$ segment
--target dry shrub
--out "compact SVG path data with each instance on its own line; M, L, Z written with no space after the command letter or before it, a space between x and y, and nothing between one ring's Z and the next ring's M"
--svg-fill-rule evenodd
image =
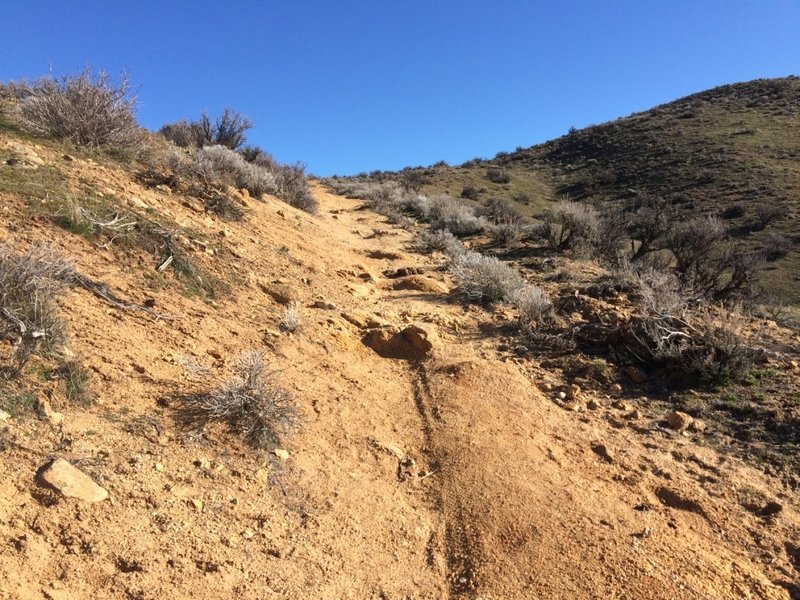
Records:
M552 249L561 251L569 249L580 250L585 250L593 243L597 236L599 216L596 210L590 205L567 201L560 201L542 213L539 218L542 222L541 235Z
M495 183L504 184L509 183L511 179L510 175L502 169L498 167L489 167L486 172L486 178L491 181Z
M478 303L490 303L510 300L523 284L521 277L515 270L496 258L487 256L473 251L467 251L454 257L449 267L460 291L469 302Z
M487 225L486 220L477 216L472 208L460 203L456 200L447 196L439 196L431 199L425 216L429 219L431 228L435 230L440 230L444 229L459 237L477 234L483 231Z
M212 391L185 397L182 417L189 423L216 421L227 423L233 432L242 434L249 443L257 448L273 447L279 444L283 436L291 432L299 421L300 413L290 393L273 381L263 351L250 351L239 356L233 377L220 387Z
M236 150L246 142L245 132L253 127L252 123L246 116L226 106L222 114L213 123L207 113L203 113L198 121L182 121L166 124L161 128L160 133L179 147L200 149L206 146L224 146L232 150Z
M107 73L102 70L95 79L87 69L78 75L68 75L58 79L50 76L39 79L30 86L17 109L19 125L24 129L36 135L68 140L77 145L95 148L105 147L134 154L142 150L144 145L144 135L135 118L136 97L130 94L130 83L125 74L117 85L112 84Z
M441 252L451 258L467 252L462 242L451 233L445 230L433 231L425 229L420 231L415 238L413 246L416 251L422 254L429 254L436 251Z
M296 305L292 304L284 310L279 321L279 326L282 331L291 332L297 331L300 327L302 322L301 317Z
M51 347L63 343L64 337L63 325L57 314L56 301L65 286L72 284L78 279L72 263L66 260L50 247L36 244L20 255L7 247L0 248L0 339L11 341L14 347L11 365L5 369L7 377L15 376L42 344Z
M518 309L519 315L518 319L520 327L525 330L530 329L538 325L544 325L552 323L553 319L553 305L549 295L540 288L533 285L525 285L516 291L511 298L512 303Z
M272 167L272 172L276 181L276 188L274 194L292 206L309 213L316 213L319 207L319 203L311 194L305 172L305 165L298 163L293 165L281 165ZM257 162L255 164L261 168L267 170Z

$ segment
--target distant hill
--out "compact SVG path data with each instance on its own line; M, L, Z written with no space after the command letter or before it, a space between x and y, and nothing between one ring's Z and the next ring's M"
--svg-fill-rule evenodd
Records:
M490 160L476 159L455 167L440 164L422 170L426 176L423 191L469 195L474 203L500 196L518 202L522 210L532 216L552 201L561 198L602 203L635 198L640 192L668 198L688 211L724 215L732 233L762 246L774 233L800 242L800 77L774 78L716 87L615 121L576 130L549 142L508 153L502 152ZM764 278L770 288L796 303L800 301L800 258L796 250L781 260L771 264ZM781 207L788 214L761 229L756 210L764 206ZM420 171L417 167L400 173Z

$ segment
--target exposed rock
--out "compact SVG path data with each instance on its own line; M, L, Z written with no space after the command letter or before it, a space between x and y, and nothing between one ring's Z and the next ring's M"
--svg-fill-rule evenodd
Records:
M595 399L591 399L587 401L586 405L588 409L592 410L596 410L600 408L601 404Z
M338 307L334 303L321 300L316 300L311 306L311 308L327 310L334 310Z
M276 457L283 461L288 460L290 455L288 451L284 449L276 449L272 452Z
M11 415L7 412L3 410L0 410L0 422L4 422L9 421L7 420L11 418Z
M61 493L65 497L78 499L87 502L96 502L104 500L108 497L108 492L97 484L87 475L65 460L58 458L44 465L38 472L39 481Z
M369 251L367 255L371 258L375 259L396 260L403 258L402 254L395 252L380 250Z
M623 390L622 386L618 383L614 383L610 388L610 392L615 395L622 394Z
M671 412L667 417L667 423L670 428L681 433L688 428L693 422L693 418L689 415L680 411Z
M579 385L572 383L574 384L570 384L566 392L566 398L570 400L575 399L579 397L581 393L581 389Z
M172 189L168 186L164 184L159 184L155 186L155 189L165 195L171 195L172 193Z
M435 332L429 324L424 327L416 325L410 325L401 330L395 327L375 329L368 332L363 340L364 344L370 347L383 357L410 360L420 360L428 357L434 346Z
M446 294L449 292L449 288L443 283L432 278L421 275L411 275L396 280L392 285L392 289L397 290L405 290L418 291L427 293Z
M75 161L75 158L72 156L68 154L64 154L62 157L63 160L67 162L71 162Z
M260 289L278 303L286 305L297 302L299 298L297 291L290 286L284 284L274 283L259 283Z
M128 199L128 203L133 206L140 209L145 210L150 208L150 206L140 198L132 196Z
M345 312L341 313L341 317L353 325L361 329L371 329L384 327L388 326L388 323L374 315L358 311L359 312Z
M46 420L51 424L55 426L58 426L62 424L64 420L63 414L52 409L48 401L43 399L37 399L34 404L34 408L39 418Z
M384 276L391 279L406 277L413 275L418 275L423 273L425 271L423 269L416 267L404 267L393 270L390 269L383 272Z
M604 460L609 463L613 463L615 459L614 454L606 445L598 442L594 442L591 446L593 452L594 452Z
M693 419L688 428L692 431L700 433L706 431L707 425L705 421L698 419Z
M647 380L647 375L640 369L636 367L632 366L628 366L625 370L626 374L632 382L639 384L644 384Z
M611 405L615 408L622 411L631 411L632 407L631 403L623 400L617 400Z

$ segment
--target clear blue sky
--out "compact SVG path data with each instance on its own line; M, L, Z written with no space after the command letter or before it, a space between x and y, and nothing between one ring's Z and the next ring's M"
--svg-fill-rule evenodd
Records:
M511 1L323 0L313 1L93 0L1 0L0 5L0 80L42 75L51 65L56 74L100 67L115 75L126 68L139 88L141 124L154 130L167 121L195 117L205 108L213 114L227 104L250 116L257 126L248 137L283 162L304 161L315 175L350 174L363 170L393 169L445 160L453 164L557 137L570 128L611 120L718 84L800 73L800 2L796 0L593 0Z

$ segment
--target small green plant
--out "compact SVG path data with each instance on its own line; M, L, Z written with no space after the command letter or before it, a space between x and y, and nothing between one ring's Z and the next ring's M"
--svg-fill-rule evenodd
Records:
M35 398L32 394L11 388L7 386L0 386L0 409L6 412L16 419L32 414Z

